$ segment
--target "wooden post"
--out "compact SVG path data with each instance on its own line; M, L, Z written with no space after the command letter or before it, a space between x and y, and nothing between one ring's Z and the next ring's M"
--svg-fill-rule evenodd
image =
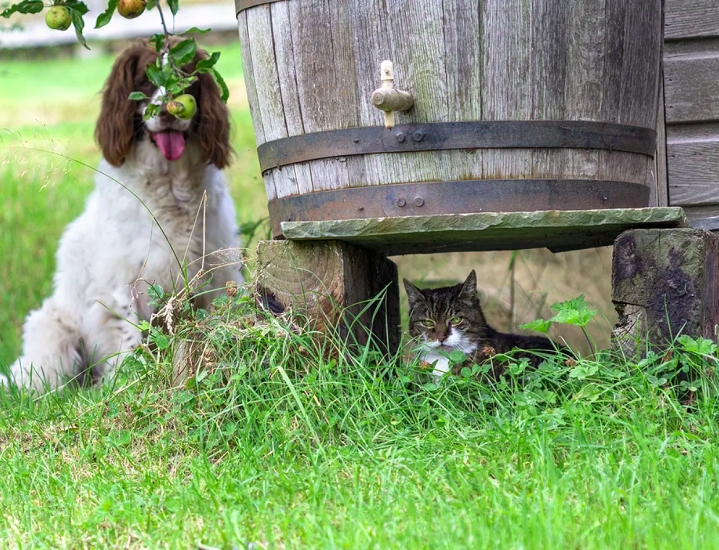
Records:
M647 348L647 340L652 347L662 347L681 334L716 340L716 328L719 322L719 236L704 230L679 228L675 229L635 229L624 232L615 241L613 257L612 299L620 319L612 335L616 346L630 356L641 355Z
M291 308L311 318L319 329L339 323L342 336L360 345L366 344L371 333L374 342L381 351L392 353L397 351L400 340L400 323L398 278L396 265L384 256L340 241L298 242L280 241L260 241L257 250L257 276L259 293L272 310ZM369 303L384 292L384 296L377 303Z

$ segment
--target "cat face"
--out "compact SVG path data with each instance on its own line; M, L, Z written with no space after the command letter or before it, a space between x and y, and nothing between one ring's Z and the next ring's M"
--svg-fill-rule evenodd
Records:
M453 286L433 289L418 289L407 280L403 280L407 294L410 308L409 331L425 351L440 350L444 351L459 350L469 354L477 349L478 342L484 337L487 331L487 324L482 312L477 295L476 284L476 274L473 270L464 283Z

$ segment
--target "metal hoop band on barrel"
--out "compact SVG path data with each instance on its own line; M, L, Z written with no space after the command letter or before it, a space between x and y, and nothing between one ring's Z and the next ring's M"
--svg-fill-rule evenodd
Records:
M273 3L276 2L284 0L235 0L236 15L239 15L240 12L249 8L265 4Z
M613 150L654 156L656 149L656 131L648 128L609 123L584 121L477 121L473 122L443 122L399 125L390 130L380 127L361 127L317 132L269 141L257 147L262 172L287 165L327 158L383 153L402 153L422 151L493 148L580 148Z
M282 221L311 221L398 217L487 212L527 212L545 210L583 210L645 207L649 198L649 188L642 184L616 181L519 179L515 180L475 180L390 184L323 191L274 199L268 205L274 238L282 235L281 225Z

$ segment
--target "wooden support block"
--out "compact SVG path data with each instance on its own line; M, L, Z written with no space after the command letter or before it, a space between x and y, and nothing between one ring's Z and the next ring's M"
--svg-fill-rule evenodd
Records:
M704 230L679 228L675 229L634 229L622 233L615 242L613 256L612 299L620 319L613 333L614 344L630 356L641 355L646 348L647 339L651 346L660 348L681 334L716 340L716 327L719 321L719 236Z
M366 344L370 334L381 351L392 353L397 351L400 341L399 289L396 265L384 256L349 244L336 241L313 242L261 241L257 247L258 275L258 290L271 308L292 309L308 316L319 329L339 323L342 337L362 345ZM384 297L377 303L367 303L385 291Z

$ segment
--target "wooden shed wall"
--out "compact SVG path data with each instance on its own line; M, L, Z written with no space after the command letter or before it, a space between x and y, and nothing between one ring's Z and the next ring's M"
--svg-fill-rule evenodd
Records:
M666 131L666 144L669 205L683 207L693 224L709 229L719 229L719 0L665 0L664 83Z

